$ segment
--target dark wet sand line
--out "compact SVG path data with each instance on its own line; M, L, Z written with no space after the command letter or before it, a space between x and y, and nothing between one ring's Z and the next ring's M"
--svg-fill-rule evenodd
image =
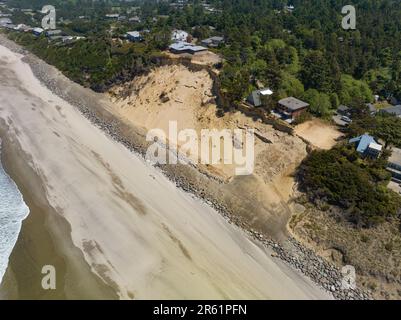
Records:
M40 180L27 164L27 160L20 148L8 140L3 133L3 145L1 158L4 168L17 185L24 198L25 202L30 209L30 214L23 224L18 240L10 257L9 265L0 288L0 299L117 299L118 297L114 289L105 284L101 279L91 272L89 266L84 259L82 252L72 244L71 229L67 221L48 204L43 188L40 184ZM56 279L57 285L56 290L43 290L41 283L43 276L41 270L44 265L53 265L56 269Z

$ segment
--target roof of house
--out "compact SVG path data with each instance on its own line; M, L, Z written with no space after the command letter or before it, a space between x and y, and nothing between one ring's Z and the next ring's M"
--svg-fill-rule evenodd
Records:
M212 41L218 41L216 42L223 41L224 41L224 37L220 36L214 36L210 38Z
M61 39L62 41L63 36L57 35L53 36L51 36L48 38L52 41L56 40L60 40Z
M44 32L44 29L36 27L35 29L34 27L32 31L36 33L40 33Z
M19 24L17 27L18 30L31 30L33 29L29 26L24 24Z
M60 30L47 30L46 33L46 35L58 35L62 33L62 31Z
M401 105L398 105L394 106L382 109L383 113L384 112L398 116L401 116Z
M349 107L348 107L344 105L339 105L338 109L336 110L340 111L345 112L349 110Z
M63 36L61 37L63 42L70 41L74 40L74 37L72 36Z
M9 18L0 18L0 25L12 24L12 20Z
M213 42L213 41L217 42L221 42L224 41L224 37L218 36L215 36L208 38L201 41Z
M394 164L398 166L401 166L401 149L399 148L394 148L393 147L391 156L389 158L388 162Z
M282 99L279 102L279 104L289 109L290 110L295 111L309 106L309 104L293 97L290 97Z
M213 42L212 39L208 38L209 39L205 39L201 41L202 43L211 44Z
M260 106L262 103L260 98L261 94L263 96L268 96L273 94L273 90L272 92L269 88L263 88L265 89L261 89L252 91L247 100L252 103L256 106Z
M18 27L16 25L12 24L7 24L3 26L7 29L14 29L14 30Z
M189 35L189 33L183 30L175 30L172 32L171 39L174 41L184 41Z
M383 147L381 147L383 146L379 144L374 142L371 142L368 147L370 148L368 149L372 149L375 150L379 152L381 152Z
M135 38L140 37L141 37L141 35L139 31L130 31L132 32L127 32L126 34L132 37L137 37Z
M203 51L208 49L202 46L198 46L190 43L184 42L177 42L172 44L168 47L172 50L179 51L187 51L198 52Z
M273 93L273 91L268 88L263 89L257 91L262 95L272 95Z
M357 149L356 149L358 153L363 153L367 150L365 149L371 148L376 150L381 151L381 145L376 142L373 137L367 134L365 134L358 137L350 139L349 142L350 143L358 143Z

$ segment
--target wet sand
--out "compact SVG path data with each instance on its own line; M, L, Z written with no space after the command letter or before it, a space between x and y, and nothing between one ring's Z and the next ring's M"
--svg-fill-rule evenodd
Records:
M18 240L10 257L9 266L0 287L0 299L44 299L48 300L57 299L117 299L117 293L92 273L81 252L72 243L70 226L66 220L55 212L46 200L38 178L25 162L21 149L10 145L4 134L0 130L0 134L3 138L3 144L2 163L7 172L17 184L30 210L29 216L24 220ZM46 265L53 265L56 269L56 281L57 285L55 290L43 290L41 283L43 276L42 267Z

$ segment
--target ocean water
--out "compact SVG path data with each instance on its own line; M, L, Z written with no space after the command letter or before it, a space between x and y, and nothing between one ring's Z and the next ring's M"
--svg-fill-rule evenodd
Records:
M9 257L18 238L19 233L21 229L22 221L26 218L29 213L29 209L23 200L22 194L21 194L13 180L6 174L0 160L0 284L8 265ZM1 139L0 141L0 155L1 153Z

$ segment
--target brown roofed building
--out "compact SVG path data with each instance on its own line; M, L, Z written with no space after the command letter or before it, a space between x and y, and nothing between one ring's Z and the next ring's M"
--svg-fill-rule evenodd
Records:
M293 97L290 97L282 99L278 102L278 106L277 108L279 112L280 112L287 117L292 120L294 120L299 117L302 113L306 111L309 106L309 104Z

